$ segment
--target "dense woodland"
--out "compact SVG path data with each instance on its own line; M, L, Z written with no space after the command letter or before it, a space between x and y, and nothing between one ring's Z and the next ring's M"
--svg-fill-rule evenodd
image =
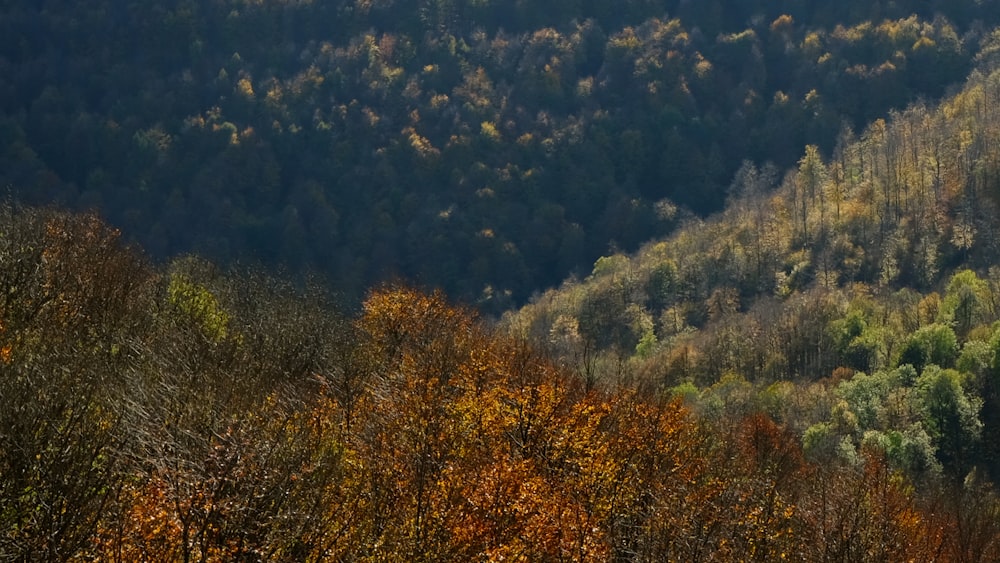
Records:
M100 211L157 258L192 251L223 263L254 261L322 275L347 296L360 298L372 283L399 276L498 312L575 273L582 276L609 248L632 250L651 238L673 232L680 218L721 210L732 177L743 160L792 166L807 143L829 154L840 129L855 129L919 99L935 100L967 75L1000 19L995 3L974 1L835 2L666 1L554 1L178 0L160 2L15 0L5 3L0 22L0 185L23 201Z
M598 259L590 276L545 293L505 321L513 332L547 345L551 353L579 373L588 384L637 387L684 397L691 407L710 417L734 408L746 412L764 411L801 437L807 454L825 460L854 461L867 446L878 444L889 453L891 464L915 478L943 475L960 480L976 469L1000 479L1000 379L1000 246L998 214L1000 146L995 139L1000 127L1000 73L972 75L964 89L935 108L918 105L873 123L856 138L842 138L829 161L810 145L796 167L783 174L745 162L734 182L727 211L707 221L693 220L671 238L647 245L634 256L614 255Z
M14 1L0 11L0 224L0 561L928 561L1000 561L1000 92L1000 19L990 2L593 2L227 0L144 3L107 0L83 3Z
M92 561L995 561L1000 554L1000 504L983 473L956 479L955 469L971 459L961 450L942 449L952 433L948 392L967 398L965 373L926 367L896 392L896 416L916 416L911 433L923 433L922 449L890 435L867 439L850 460L828 454L825 439L870 424L891 375L814 386L799 396L771 394L788 414L780 425L765 412L735 407L741 387L731 382L711 417L678 398L624 387L588 386L575 372L547 359L525 341L488 327L471 311L403 287L388 285L370 293L356 317L338 316L320 289L302 290L252 272L225 273L197 258L183 258L157 269L94 216L9 208L0 210L0 450L0 554L5 560ZM834 402L839 413L825 433L807 432L804 449L793 425ZM921 474L897 469L897 446L928 465Z

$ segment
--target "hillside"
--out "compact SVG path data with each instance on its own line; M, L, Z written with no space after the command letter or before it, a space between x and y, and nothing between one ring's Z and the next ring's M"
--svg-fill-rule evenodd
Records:
M742 166L725 211L706 220L690 219L672 237L646 245L637 254L600 257L589 277L544 294L497 326L434 295L391 284L371 290L356 315L340 313L322 286L291 284L249 270L226 270L191 256L157 266L96 216L12 206L0 207L0 451L0 558L62 561L105 560L621 561L776 560L994 561L1000 554L1000 499L994 491L1000 465L1000 338L994 170L1000 77L999 73L972 75L962 90L935 107L916 105L841 141L829 161L812 146L790 171Z
M258 261L294 272L317 272L350 298L359 299L373 282L399 276L498 312L588 266L611 247L634 251L643 241L672 232L680 218L720 211L733 174L744 159L790 167L807 143L828 154L841 127L856 128L920 98L935 99L966 76L989 29L1000 22L993 3L915 1L872 4L858 0L821 8L806 2L701 1L697 2L323 1L40 2L16 0L0 9L0 183L23 202L100 211L159 259L192 251L225 263Z
M155 269L114 231L92 216L4 207L0 211L0 487L0 558L7 560L87 561L688 561L705 560L994 561L1000 552L999 501L981 475L955 481L925 475L918 481L892 468L896 452L873 441L852 462L819 462L808 438L805 458L797 434L757 412L714 421L676 402L630 390L588 390L575 374L550 361L525 342L498 332L437 296L392 285L372 291L357 316L340 316L318 289L302 291L252 272L225 273L192 257ZM941 410L928 394L913 404Z
M541 561L904 561L991 562L1000 558L1000 27L1000 4L975 0L823 3L795 1L269 0L34 2L14 0L0 10L0 250L0 561Z
M510 330L535 342L547 342L549 350L593 385L633 386L685 396L694 405L709 412L764 409L830 456L853 457L865 444L895 439L899 465L920 472L946 470L962 476L974 466L988 467L995 478L1000 475L996 448L1000 408L997 383L1000 307L998 180L1000 115L993 100L1000 99L1000 73L974 74L961 91L934 108L918 104L871 125L857 138L842 137L829 161L809 146L795 168L784 173L746 163L735 179L726 211L705 221L693 220L668 239L646 245L635 256L616 255L599 258L587 279L567 282L504 319ZM946 393L939 412L918 407L925 393ZM810 397L807 409L789 407L796 397Z

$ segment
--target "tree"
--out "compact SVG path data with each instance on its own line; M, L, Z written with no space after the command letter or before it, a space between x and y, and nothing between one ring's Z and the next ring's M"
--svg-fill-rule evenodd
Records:
M822 467L808 482L813 486L800 508L805 532L802 539L809 560L869 561L931 560L941 548L942 537L939 531L919 509L910 491L909 484L903 475L891 469L878 452L865 451L861 467Z
M949 281L942 302L939 314L940 322L950 323L954 328L959 339L964 341L974 327L982 323L991 316L988 283L977 276L973 270L962 270L954 274Z
M801 228L801 235L803 241L809 239L808 222L809 211L813 205L817 205L819 212L819 235L823 240L826 236L827 224L826 194L827 170L820 155L818 147L814 145L807 145L805 154L799 161L798 173L795 178L796 188L795 192L799 207L799 217Z
M920 328L909 337L900 355L898 365L909 364L920 371L930 364L946 368L952 367L959 351L958 341L954 331L948 326L936 323Z
M930 365L917 380L914 389L915 406L922 415L922 422L937 449L938 457L951 475L958 479L962 479L972 465L983 427L978 415L983 403L979 397L965 391L963 377L957 371Z
M43 557L57 562L84 556L100 523L109 514L126 479L118 453L128 443L119 397L127 386L126 368L136 360L136 346L147 332L142 317L151 287L152 273L140 254L122 243L119 234L92 215L75 216L63 213L1 206L0 211L0 449L6 452L0 461L0 551L15 558Z

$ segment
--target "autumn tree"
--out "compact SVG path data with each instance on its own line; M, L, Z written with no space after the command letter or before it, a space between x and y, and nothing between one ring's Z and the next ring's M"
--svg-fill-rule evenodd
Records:
M0 516L0 525L4 530L0 551L16 558L42 557L55 561L70 560L86 553L99 523L110 512L127 477L117 453L127 444L120 398L126 387L126 367L134 361L146 330L141 316L148 302L152 273L140 254L122 244L118 233L94 217L4 206L0 210L0 398L0 447L5 453L0 464L0 497L5 507Z

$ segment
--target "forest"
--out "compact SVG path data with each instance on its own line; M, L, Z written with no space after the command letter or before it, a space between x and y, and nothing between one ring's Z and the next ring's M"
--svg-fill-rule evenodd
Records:
M1000 7L979 0L884 2L853 0L822 7L816 2L705 1L369 0L56 1L10 0L0 14L0 184L20 201L101 213L160 260L191 251L221 263L249 262L323 277L356 304L372 284L399 277L446 293L496 315L573 274L581 277L609 250L635 251L644 241L670 234L689 213L701 217L722 209L730 182L743 160L791 167L808 143L829 154L841 129L857 129L914 101L936 99L963 80L994 46L990 24L1000 23Z
M897 440L900 467L963 476L974 467L987 468L994 479L1000 477L997 459L997 360L994 350L1000 341L1000 230L998 226L1000 112L994 110L1000 97L1000 72L973 75L961 91L935 108L917 105L874 122L856 138L841 138L831 160L809 145L797 165L782 175L775 168L746 162L735 177L726 211L706 221L693 220L669 238L647 244L637 254L600 257L585 280L570 280L503 318L510 331L540 344L593 385L625 385L681 395L709 413L726 404L742 409L765 408L774 417L797 427L806 445L832 456L853 458L867 441ZM787 411L796 396L811 395L829 408L811 412Z
M225 272L196 257L179 258L159 269L94 215L2 208L0 248L0 488L0 555L9 560L94 561L995 561L1000 554L1000 503L985 472L955 473L973 460L968 442L976 412L964 372L924 365L920 376L882 375L815 384L800 395L769 393L789 414L777 421L764 409L745 409L739 398L753 395L733 381L721 381L701 401L624 386L593 386L525 341L434 295L391 284L371 291L356 316L339 314L321 287L298 288L254 271ZM884 394L894 415L917 417L905 434L868 435L850 459L852 433L881 420ZM834 403L832 421L800 440L793 423ZM982 360L1000 347L992 341L976 356Z
M0 353L0 561L624 561L989 562L1000 560L1000 102L1000 6L973 0L827 3L736 1L270 0L36 2L14 0L0 9Z

